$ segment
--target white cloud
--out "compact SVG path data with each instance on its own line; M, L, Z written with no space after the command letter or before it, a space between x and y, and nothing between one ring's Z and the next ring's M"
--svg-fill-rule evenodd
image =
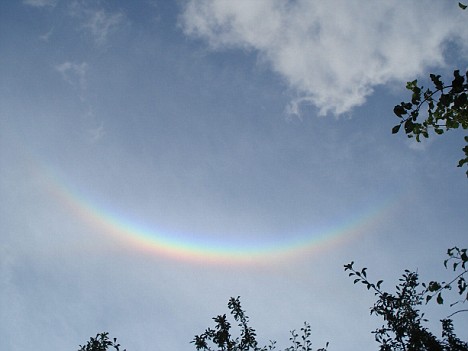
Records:
M25 5L29 5L35 7L55 7L57 3L57 0L23 0L23 2Z
M85 62L79 63L75 63L67 61L61 64L55 66L55 69L61 74L63 79L72 85L78 87L83 90L86 88L86 73L88 69L88 64Z
M71 6L71 15L81 21L80 29L91 35L95 42L99 46L106 44L108 37L124 24L126 22L124 13L118 12L109 12L102 8L92 8L83 2L74 1Z
M321 114L333 113L340 114L364 103L367 96L371 94L375 86L394 80L406 81L431 66L444 64L443 49L447 40L456 37L464 37L459 32L465 28L466 19L459 15L457 6L452 7L434 1L429 4L418 2L406 3L361 1L353 2L344 0L328 1L311 1L305 0L289 1L275 0L261 1L239 0L189 0L185 6L180 21L185 33L207 41L212 49L239 48L256 51L262 61L268 63L272 70L283 76L287 84L297 95L298 99L292 102L290 112L298 112L298 103L310 103L319 108Z

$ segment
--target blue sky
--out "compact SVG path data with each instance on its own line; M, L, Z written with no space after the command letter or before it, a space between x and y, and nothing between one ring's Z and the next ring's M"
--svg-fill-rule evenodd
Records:
M2 2L0 6L0 192L0 350L72 350L98 332L107 330L129 350L192 350L191 339L212 324L211 317L225 312L229 296L240 296L261 341L277 340L279 346L286 346L290 329L299 329L304 321L311 323L315 347L330 343L330 350L356 349L373 350L376 346L370 332L381 324L368 313L374 297L347 277L341 268L352 259L391 289L404 268L418 270L423 280L447 277L441 265L447 247L467 245L467 190L465 172L455 166L462 155L463 133L457 131L417 144L402 135L390 135L397 121L392 112L393 106L408 98L404 82L418 78L422 83L431 71L449 77L454 67L465 69L468 56L466 14L454 2L396 2L304 1L85 1L27 0ZM462 337L468 323L463 315L454 320ZM435 307L430 314L436 321L446 314Z

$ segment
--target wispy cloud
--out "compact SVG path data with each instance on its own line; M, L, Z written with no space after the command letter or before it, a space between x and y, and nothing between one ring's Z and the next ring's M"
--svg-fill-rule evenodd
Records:
M376 86L394 80L407 80L430 66L444 64L444 42L456 36L461 37L460 30L466 30L466 26L460 22L465 21L454 12L452 21L446 22L447 17L439 15L451 10L447 4L432 2L430 8L426 4L415 2L403 5L392 2L309 1L305 0L292 1L206 0L189 0L179 20L186 34L207 41L212 49L240 48L257 51L261 61L270 65L271 69L282 76L287 84L295 93L298 99L292 102L290 113L299 113L298 104L310 103L316 106L322 115L329 113L342 114L363 103Z
M86 62L78 63L70 62L68 61L61 64L55 66L55 68L61 75L64 80L72 85L77 87L83 90L86 88L86 74L88 69L88 65Z
M76 18L80 21L80 29L89 34L93 39L97 45L101 46L107 43L108 37L126 23L126 18L124 14L120 12L111 12L101 8L92 7L86 3L77 1L74 1L70 7L72 16Z
M51 28L49 31L39 36L39 39L43 41L48 42L52 34L53 34L54 28Z
M86 140L89 144L93 144L98 142L104 137L106 133L103 121L97 119L93 110L90 106L87 112L82 118L84 126L84 136Z
M23 0L23 4L35 7L55 7L57 3L57 0Z
M424 139L424 138L419 142L416 141L415 138L411 138L413 139L408 139L407 138L406 143L410 149L417 151L425 151L428 149L429 145L433 143L434 139L433 138L429 139Z
M87 130L88 140L92 143L94 143L100 140L105 134L104 128L104 124L102 121L101 124L99 126Z

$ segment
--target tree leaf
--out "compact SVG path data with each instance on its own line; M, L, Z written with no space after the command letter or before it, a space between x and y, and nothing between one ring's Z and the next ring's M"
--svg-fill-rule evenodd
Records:
M392 134L394 134L398 133L399 129L400 131L401 124L397 125L392 128Z
M436 300L438 304L443 304L444 301L441 295L441 294L440 292L437 296L437 299Z
M403 115L407 113L405 107L401 105L396 105L394 108L394 114L400 118L402 118Z

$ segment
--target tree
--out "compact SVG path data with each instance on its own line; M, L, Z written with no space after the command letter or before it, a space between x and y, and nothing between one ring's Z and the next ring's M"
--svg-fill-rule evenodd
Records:
M228 307L232 316L240 329L239 336L236 337L231 334L231 325L227 319L226 313L213 318L216 324L214 329L210 328L206 329L204 333L195 336L192 343L194 343L197 350L210 351L245 351L249 350L256 351L261 351L274 350L276 342L270 340L270 345L262 347L258 346L255 329L248 325L249 318L247 316L241 306L240 297L235 298L231 297L228 303ZM311 330L309 323L305 323L301 330L301 335L292 329L290 340L292 345L284 350L287 351L313 351L312 344L310 340ZM325 347L316 351L327 351L328 342Z
M468 301L468 291L465 276L468 271L468 261L467 250L455 247L447 251L449 258L444 261L445 268L451 262L455 277L449 283L433 281L420 284L418 273L405 270L400 282L396 287L396 293L390 293L381 290L382 280L374 284L367 279L367 268L356 270L353 262L344 266L350 277L354 277L354 283L362 283L377 296L377 300L369 313L382 317L385 323L382 327L374 331L375 339L380 345L380 351L404 351L408 350L421 351L468 351L468 343L460 340L455 334L452 317L454 314L468 310L459 310L441 320L442 326L442 338L437 337L425 327L426 320L421 310L422 306L436 296L437 303L442 305L444 301L442 293L453 289L455 284L458 289L457 294L462 297L450 305L451 306Z
M96 337L91 337L87 344L83 346L81 344L79 351L106 351L110 348L114 348L114 350L119 351L121 345L117 343L117 339L110 340L107 332L103 332L96 335ZM125 349L121 351L127 351Z
M192 342L196 345L197 350L213 350L208 344L209 340L220 350L232 351L235 350L260 350L260 349L256 340L256 333L254 329L248 325L248 318L244 310L242 310L240 302L240 297L235 298L229 298L228 307L235 320L240 328L240 337L234 338L231 334L231 325L227 319L226 314L220 315L213 318L216 323L215 329L208 328L204 333L196 336Z

